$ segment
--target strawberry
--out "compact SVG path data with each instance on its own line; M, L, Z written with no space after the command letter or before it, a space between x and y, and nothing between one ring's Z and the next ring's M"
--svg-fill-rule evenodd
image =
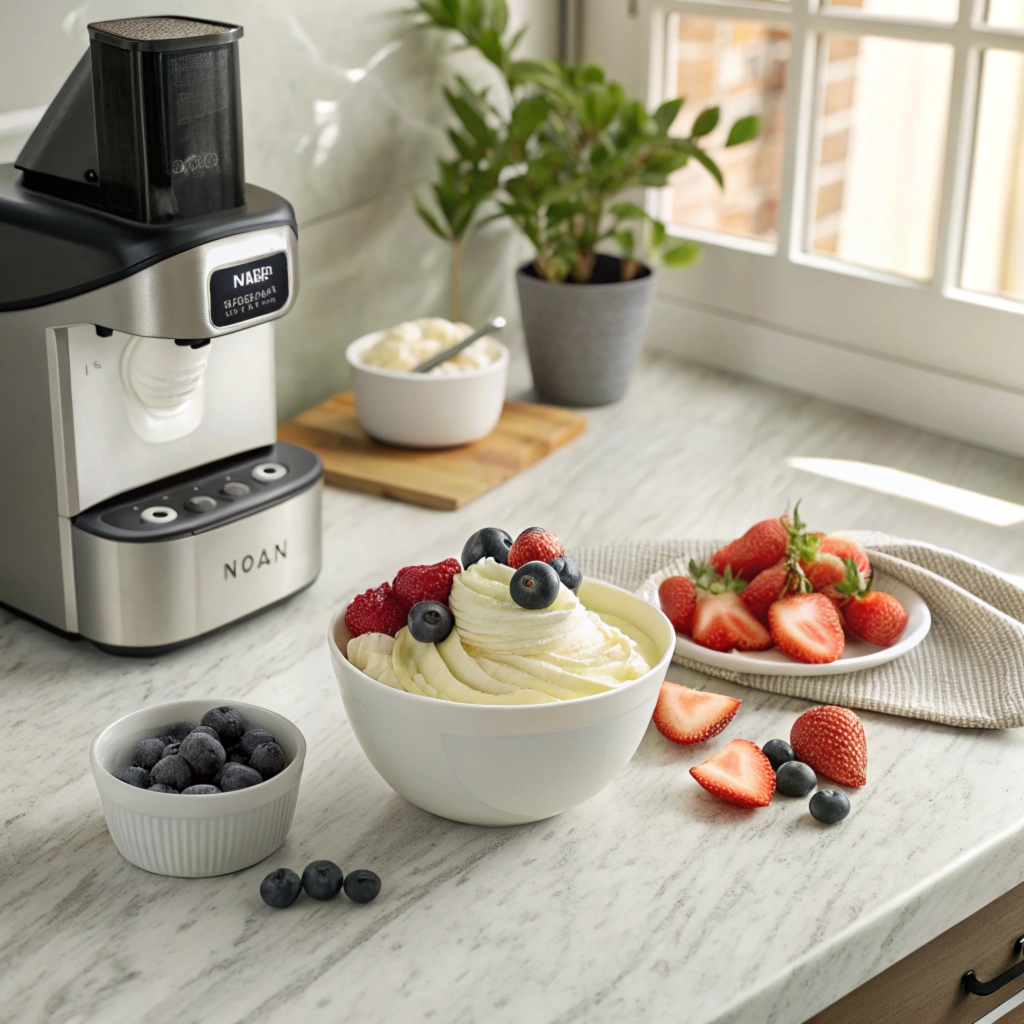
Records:
M697 586L690 578L681 576L667 577L659 586L658 591L662 609L678 633L690 635L692 621L697 598Z
M842 707L829 705L812 708L800 715L791 729L790 742L798 758L816 771L841 784L856 787L866 785L867 750L865 733L859 717L852 711Z
M762 571L772 566L785 556L790 538L786 523L781 517L762 521L756 524L740 537L713 554L709 564L720 574L724 574L727 567L731 567L733 576L739 579L751 580Z
M820 553L834 555L844 562L848 558L852 558L856 561L858 569L866 579L871 573L870 561L866 552L853 541L838 535L826 535L820 540L819 549Z
M834 605L826 596L816 593L802 593L789 595L774 603L769 610L769 627L772 639L781 651L797 661L813 664L833 662L838 659L844 649L845 639L839 614Z
M833 604L840 605L845 599L844 595L836 589L836 585L846 578L847 569L843 561L836 555L819 551L816 561L801 562L801 566L814 591L825 594Z
M692 621L692 637L695 642L709 649L723 652L735 649L742 651L764 650L772 645L772 639L767 629L756 619L736 590L727 590L721 593L709 593L698 600Z
M900 637L908 621L908 614L897 598L890 594L873 590L873 574L865 582L857 566L857 562L852 557L847 560L847 576L845 581L837 584L836 589L847 599L843 609L846 624L853 633L870 643L885 647L893 645Z
M788 560L784 560L771 567L760 572L747 586L742 593L743 602L760 622L767 625L769 607L788 592L798 592L799 583Z
M392 588L395 599L406 614L416 603L431 600L447 604L451 590L453 578L462 572L461 562L454 558L450 558L432 565L418 565L402 568L397 574L392 584Z
M386 582L379 586L356 596L347 607L344 617L345 624L353 637L372 632L383 633L393 637L406 625L406 613L395 599L391 586Z
M685 686L664 682L653 715L654 724L665 737L675 743L685 745L700 743L720 733L733 719L741 702L737 699L713 693L695 690Z
M532 527L522 532L513 544L508 553L508 565L516 570L532 560L548 563L554 558L564 556L565 552L563 544L556 536L540 527Z
M703 788L716 797L741 807L768 806L775 791L776 781L775 773L766 755L752 742L736 738L706 761L690 769L690 774Z

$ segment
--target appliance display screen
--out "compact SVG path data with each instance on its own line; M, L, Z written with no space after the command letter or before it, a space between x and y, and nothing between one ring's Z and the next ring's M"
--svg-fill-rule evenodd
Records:
M218 269L212 273L209 284L211 321L215 327L227 327L249 320L266 316L282 309L287 303L289 295L288 264L287 252L280 252L230 267Z

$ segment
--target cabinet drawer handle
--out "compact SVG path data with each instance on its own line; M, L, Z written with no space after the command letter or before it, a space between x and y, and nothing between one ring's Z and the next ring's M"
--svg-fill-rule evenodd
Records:
M979 981L974 971L969 971L963 976L962 985L966 992L980 996L989 996L1007 984L1024 975L1024 960L988 982ZM1020 956L1024 951L1024 935L1016 940L1014 947L1014 956Z

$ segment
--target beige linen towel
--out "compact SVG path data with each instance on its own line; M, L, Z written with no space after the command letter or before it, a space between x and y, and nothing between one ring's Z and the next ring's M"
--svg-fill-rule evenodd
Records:
M1008 728L1024 726L1024 589L991 568L966 557L929 544L876 533L850 531L846 534L867 550L874 566L916 590L931 608L932 628L922 644L894 661L872 669L839 675L798 677L753 675L714 668L676 656L674 661L697 671L760 689L818 702L838 704L969 728ZM724 541L652 541L581 549L573 554L584 573L636 592L651 575L664 569L684 574L690 557L704 562Z

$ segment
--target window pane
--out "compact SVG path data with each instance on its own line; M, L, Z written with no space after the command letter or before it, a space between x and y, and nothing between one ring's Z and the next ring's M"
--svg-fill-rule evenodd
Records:
M920 279L929 278L933 271L936 228L946 134L953 49L944 45L832 34L823 42L819 65L819 100L815 183L809 230L812 250L833 254L847 261Z
M687 99L674 128L675 134L688 135L698 114L708 106L721 106L719 126L705 139L707 149L722 169L725 182L724 191L696 161L689 164L672 178L665 216L672 223L774 241L781 180L785 83L790 37L786 29L755 22L679 17L675 37L677 54L672 81L677 95ZM727 131L736 119L749 115L761 116L761 133L756 140L726 150Z
M855 8L868 15L874 16L952 22L956 20L958 15L958 0L827 0L827 6L846 9Z
M987 11L987 21L994 26L1014 28L1024 28L1024 0L988 0Z
M1024 298L1024 54L990 49L984 56L963 264L962 285L967 289Z

